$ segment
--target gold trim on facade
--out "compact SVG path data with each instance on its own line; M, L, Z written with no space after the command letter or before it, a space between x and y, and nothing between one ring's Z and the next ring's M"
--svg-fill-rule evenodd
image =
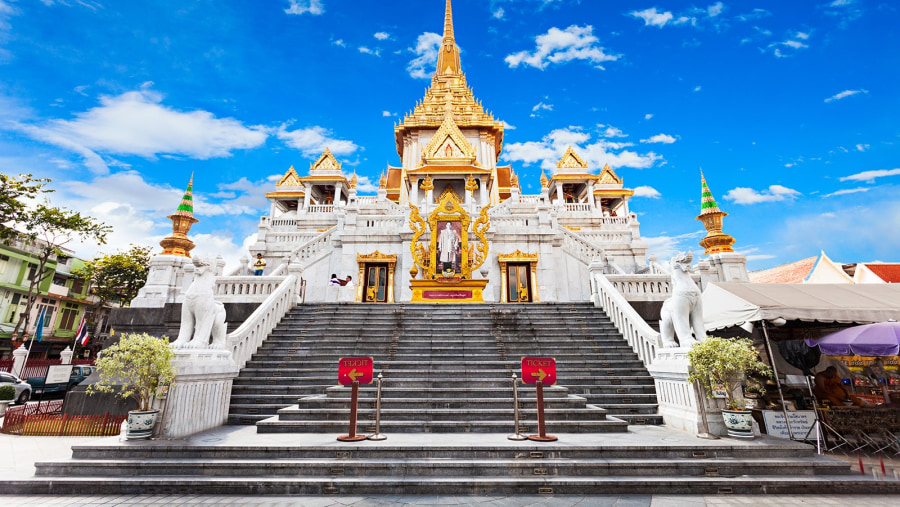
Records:
M510 254L498 254L498 260L500 265L501 279L501 303L509 303L508 292L508 286L507 267L509 263L528 263L530 266L530 280L532 289L531 298L532 302L540 302L536 274L536 270L539 257L539 253L530 254L521 252L522 251L518 250Z
M374 299L369 299L369 295L365 294L366 288L364 285L365 279L365 271L367 263L376 264L387 264L388 268L387 289L387 296L386 303L394 303L394 275L397 259L397 254L382 254L377 250L371 254L357 254L358 272L358 285L356 297L356 302L370 302Z

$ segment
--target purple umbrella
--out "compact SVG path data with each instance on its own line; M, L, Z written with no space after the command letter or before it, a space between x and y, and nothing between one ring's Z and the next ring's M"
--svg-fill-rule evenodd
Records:
M900 351L900 323L892 320L890 321L856 326L839 331L823 337L817 340L807 339L806 343L810 346L818 345L822 353L828 355L888 356L898 355Z

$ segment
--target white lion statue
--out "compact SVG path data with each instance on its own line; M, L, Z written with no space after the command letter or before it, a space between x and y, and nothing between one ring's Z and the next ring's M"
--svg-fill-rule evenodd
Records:
M211 259L194 257L191 261L195 267L194 278L187 290L182 304L180 329L178 337L171 345L175 348L205 348L222 349L226 348L225 338L226 334L226 314L223 303L215 300L213 290L215 283L214 263Z
M689 273L692 259L692 252L685 253L681 252L670 260L672 287L672 296L663 303L660 315L660 333L664 348L679 347L690 347L697 342L704 340L706 336L703 319L701 295L701 291L691 278ZM674 341L677 334L678 342Z

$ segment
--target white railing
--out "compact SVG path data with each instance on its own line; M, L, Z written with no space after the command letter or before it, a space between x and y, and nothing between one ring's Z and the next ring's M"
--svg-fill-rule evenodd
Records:
M291 273L260 305L241 326L227 336L228 347L232 352L235 363L242 368L288 311L296 304L302 288L299 273Z
M320 233L314 232L287 232L271 231L266 234L265 239L267 243L299 243L308 241Z
M405 216L379 216L367 215L357 217L357 227L360 228L377 229L390 234L395 234L399 232L405 221Z
M564 240L563 245L567 252L573 255L587 265L590 265L595 258L604 259L604 250L586 240L577 234L564 227L561 226L556 229L561 232Z
M602 225L630 225L629 217L609 216L611 217L602 217Z
M591 288L593 304L602 309L610 318L629 344L646 366L652 364L662 344L660 334L649 326L613 284L600 271L596 264L591 269Z
M537 227L539 223L539 219L537 215L503 215L499 216L493 216L490 218L491 222L491 230L502 232L507 232L503 229L512 228L520 228Z
M595 209L590 203L565 203L565 210L569 212L589 212Z
M607 243L617 244L630 243L632 238L630 232L580 232L581 236L586 240L592 243L598 244Z
M629 301L662 301L668 298L671 294L671 283L670 276L666 274L629 274L623 275L619 274L615 275L605 275L610 284Z
M511 201L507 200L501 203L490 207L488 213L493 222L494 217L501 215L506 215L510 213L510 207Z
M357 205L373 205L377 204L378 196L357 196Z
M306 209L306 213L332 213L334 210L334 205L309 205Z
M263 302L284 280L286 276L242 276L220 277L216 279L216 284L214 289L216 300L224 302Z
M336 227L333 227L315 236L305 243L293 249L290 255L291 259L295 259L303 264L304 262L314 258L319 253L326 249L331 247L333 234L336 230Z
M541 195L521 195L518 200L523 203L529 203L537 205L541 202Z
M278 218L276 219L269 219L269 223L270 227L277 229L286 230L297 229L301 222L295 218L284 219L286 218Z

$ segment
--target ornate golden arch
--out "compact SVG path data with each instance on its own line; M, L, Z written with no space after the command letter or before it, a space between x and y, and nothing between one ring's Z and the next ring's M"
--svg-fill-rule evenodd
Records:
M460 273L454 273L452 278L471 279L471 273L483 264L488 252L488 244L485 234L490 225L487 213L489 206L485 206L473 225L470 216L462 206L460 197L448 187L441 195L434 211L429 215L427 225L415 205L411 204L410 225L413 231L413 235L410 246L412 256L416 265L423 270L424 278L430 280L442 277L438 269L437 260L438 222L460 222L460 236L461 254ZM431 232L427 249L420 244L419 240L427 228ZM473 232L478 241L478 245L469 243L469 227L471 223ZM413 268L410 273L415 277L419 270Z

